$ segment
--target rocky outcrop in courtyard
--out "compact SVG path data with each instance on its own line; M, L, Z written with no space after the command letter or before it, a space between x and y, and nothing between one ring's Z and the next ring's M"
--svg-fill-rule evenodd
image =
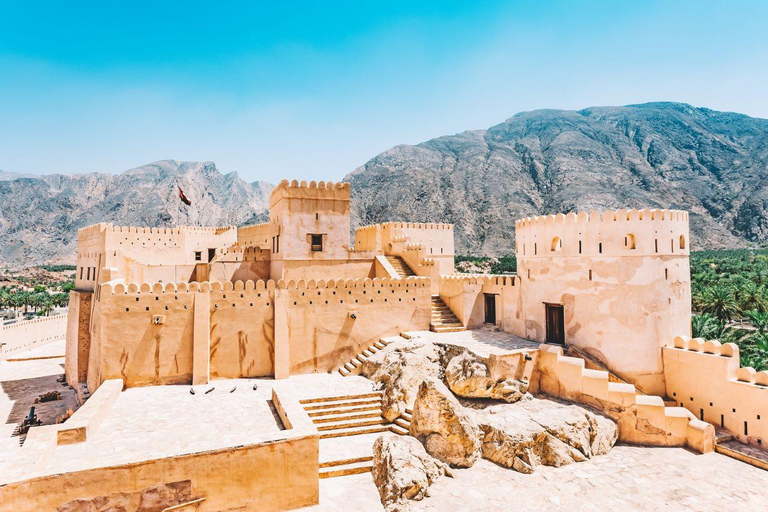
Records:
M518 402L527 393L529 385L527 381L504 379L494 379L487 363L481 358L470 351L465 352L451 359L445 370L445 380L453 393L459 396L469 398L488 398L502 400L508 403Z
M473 417L483 432L482 443L482 457L500 465L524 473L532 473L538 465L559 466L587 460L594 456L607 453L614 445L618 437L618 427L613 421L575 405L564 405L548 400L533 399L511 406L495 405L480 411L473 411Z
M429 486L446 473L450 475L450 471L447 465L429 456L420 442L413 437L390 434L384 434L375 441L373 447L373 462L372 473L374 482L378 488L382 503L388 511L404 511L409 509L408 500L420 500L427 496Z
M482 432L469 413L443 383L433 378L427 378L421 384L414 406L410 429L410 434L422 442L427 452L438 459L455 467L471 467L481 454L481 438Z

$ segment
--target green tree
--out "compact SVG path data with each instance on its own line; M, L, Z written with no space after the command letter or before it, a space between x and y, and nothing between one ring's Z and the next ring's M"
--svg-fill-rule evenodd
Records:
M730 320L739 314L740 310L731 289L727 287L719 285L714 285L703 290L701 297L701 311L712 315L721 320Z

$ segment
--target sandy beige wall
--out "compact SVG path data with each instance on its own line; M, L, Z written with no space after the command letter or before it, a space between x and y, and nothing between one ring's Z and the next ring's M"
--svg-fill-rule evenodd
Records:
M0 342L2 346L0 350L0 361L10 356L62 338L66 336L67 322L67 315L56 315L48 317L42 317L0 326Z
M310 282L303 286L300 282L297 289L288 288L288 324L290 344L290 373L295 374L332 371L382 337L395 335L407 330L425 330L429 328L431 306L429 279L411 278L405 280L373 279L320 283Z
M521 317L521 288L520 279L515 276L475 275L455 275L441 277L439 292L440 296L467 328L477 328L485 323L485 294L495 295L496 315L496 326L509 333L524 336L524 323Z
M650 394L664 394L664 378L661 350L666 341L680 334L690 334L690 271L687 257L666 256L654 257L594 257L581 257L524 258L518 261L518 274L521 279L521 312L524 319L524 337L543 342L546 338L545 303L556 303L564 306L566 344L579 347L624 378Z
M90 333L89 329L91 316L92 300L93 293L84 292L70 291L66 336L65 363L65 372L67 383L75 388L79 382L84 382L87 376L88 358L90 346Z
M206 498L195 510L216 512L225 510L268 511L288 510L318 503L318 440L317 435L266 444L247 446L241 448L199 453L115 467L95 469L42 477L0 487L0 509L12 503L12 510L20 512L54 511L62 504L78 499L98 497L116 493L134 493L158 485L186 481L191 482L192 498Z
M362 279L375 276L374 259L372 255L370 258L352 259L331 260L327 259L287 260L282 261L280 278L287 282L291 280L297 281L302 279L306 280L315 279L334 280L342 276L347 279Z
M756 372L750 368L740 368L738 347L732 344L721 346L717 341L691 340L680 337L674 342L679 348L670 346L663 349L664 369L666 380L666 394L699 418L714 425L728 430L744 442L764 448L768 445L768 372Z

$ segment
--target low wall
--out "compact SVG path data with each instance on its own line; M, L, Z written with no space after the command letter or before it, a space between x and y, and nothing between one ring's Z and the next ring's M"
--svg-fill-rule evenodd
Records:
M317 504L319 500L318 453L318 434L297 401L278 390L275 400L290 420L283 438L256 444L227 448L120 465L88 469L60 474L50 474L0 486L0 510L19 512L47 510L92 510L98 504L133 505L153 503L157 506L145 510L161 510L177 504L194 503L189 509L203 512L228 510L269 512L294 509ZM59 449L49 443L46 448Z
M67 321L67 315L56 315L48 317L41 317L30 320L22 321L0 327L0 361L8 357L66 337Z
M72 444L86 441L98 427L107 415L112 406L118 398L123 389L123 381L120 379L106 380L87 401L83 406L64 423L60 427L57 433L57 444Z
M733 344L722 345L717 341L676 337L673 346L663 347L664 367L667 395L704 421L728 430L743 442L768 449L768 371L757 372L751 368L741 368L739 362L739 348Z
M455 274L450 276L443 276L440 280L440 287L439 292L441 297L463 324L466 328L475 328L485 323L485 294L495 295L496 324L502 331L521 336L525 336L524 321L521 317L520 304L521 283L517 276Z

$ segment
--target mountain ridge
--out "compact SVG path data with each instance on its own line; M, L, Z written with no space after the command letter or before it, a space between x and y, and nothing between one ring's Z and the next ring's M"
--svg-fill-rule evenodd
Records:
M657 102L614 107L590 107L579 110L543 109L518 113L491 127L442 136L414 145L401 144L379 154L344 177L352 184L352 227L387 221L448 222L456 225L456 252L498 256L512 252L515 220L527 216L562 212L638 208L671 208L691 211L692 248L740 247L768 241L768 120L730 112L722 112L677 102ZM101 173L34 175L0 172L0 263L13 266L74 261L77 229L98 222L157 227L178 223L203 225L248 224L266 220L271 184L262 181L246 182L234 171L223 174L213 163L161 160L114 175ZM175 186L179 184L193 203L191 208L179 209Z

